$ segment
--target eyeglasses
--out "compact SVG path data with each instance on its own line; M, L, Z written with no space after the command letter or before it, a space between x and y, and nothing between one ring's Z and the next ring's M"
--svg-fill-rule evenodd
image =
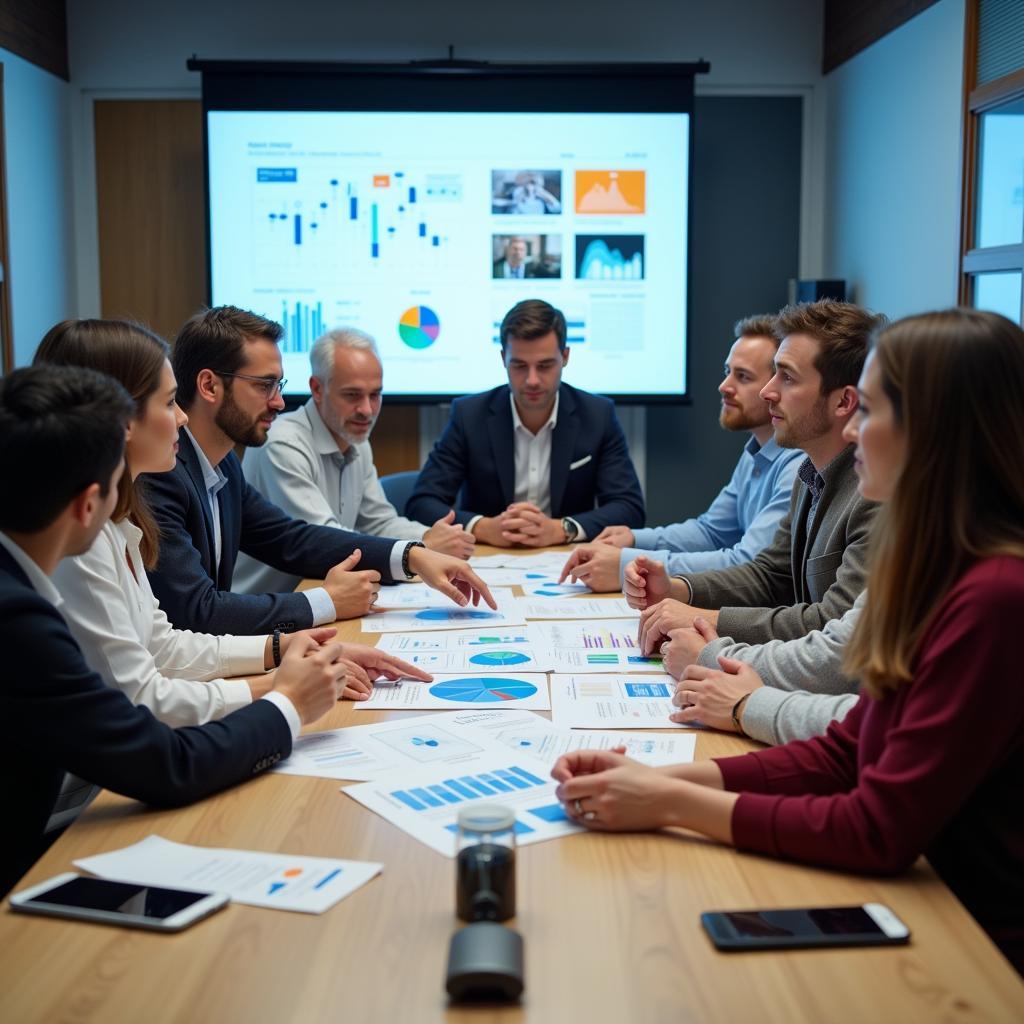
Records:
M287 383L287 379L283 378L278 380L270 379L235 373L230 373L219 371L213 371L222 377L229 377L251 381L261 386L268 400L281 393L284 387Z

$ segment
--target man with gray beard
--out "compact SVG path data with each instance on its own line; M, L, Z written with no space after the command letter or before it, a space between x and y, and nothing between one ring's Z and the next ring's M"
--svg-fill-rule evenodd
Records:
M326 332L311 348L310 400L297 410L277 417L263 446L249 450L242 465L247 482L290 516L312 523L402 540L421 540L428 548L461 558L471 555L476 538L454 522L452 511L429 527L399 515L384 493L375 468L369 436L381 410L383 370L375 342L368 334L351 327ZM232 589L241 593L291 590L300 580L241 553L238 558Z

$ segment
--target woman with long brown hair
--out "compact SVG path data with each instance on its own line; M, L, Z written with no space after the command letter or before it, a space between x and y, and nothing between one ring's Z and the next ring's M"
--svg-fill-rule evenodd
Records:
M1024 687L1015 635L1024 616L1024 330L997 314L960 309L906 318L881 331L860 381L861 407L847 434L855 443L860 492L886 504L875 525L867 601L846 651L845 669L863 682L860 699L843 722L832 723L826 735L741 756L655 770L633 763L618 753L582 751L561 758L553 771L567 813L590 828L620 831L681 825L743 848L834 868L875 873L899 872L923 853L1020 971L1024 971L1024 821L1020 805L1024 763Z
M90 666L169 726L195 725L218 719L262 696L270 689L271 677L264 674L280 660L296 633L277 636L277 651L270 636L217 636L173 628L154 596L145 570L156 565L160 536L137 479L142 474L173 469L179 429L188 419L176 403L176 385L166 342L143 326L124 320L68 320L54 326L40 343L34 362L89 367L119 380L133 398L138 410L127 431L124 471L114 512L87 554L62 561L53 578L65 601L62 610ZM365 700L377 675L430 678L412 666L372 648L344 644L344 658L349 664L344 696ZM306 631L321 644L335 634L333 627Z

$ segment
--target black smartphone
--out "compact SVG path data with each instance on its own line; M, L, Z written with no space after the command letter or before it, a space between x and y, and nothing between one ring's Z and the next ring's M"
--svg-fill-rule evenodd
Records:
M181 930L224 907L231 901L226 894L185 891L123 883L66 873L10 896L10 907L15 911L171 932Z
M910 939L910 930L888 907L873 903L858 906L715 912L701 914L702 925L717 948L726 951L773 950L795 948L906 944Z

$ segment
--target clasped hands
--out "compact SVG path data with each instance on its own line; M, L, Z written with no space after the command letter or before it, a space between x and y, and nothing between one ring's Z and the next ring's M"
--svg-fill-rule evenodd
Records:
M331 663L344 669L344 681L338 697L364 701L370 697L375 679L383 678L393 681L404 677L426 682L432 681L433 677L419 668L377 648L353 643L331 643L337 632L334 627L320 627L279 636L282 665L289 650L294 647L305 659L322 650L332 649ZM254 699L270 691L274 686L275 671L271 671L258 680L249 681ZM271 660L269 648L272 641L268 638L265 662Z
M529 547L543 547L563 544L567 541L561 520L547 516L535 505L529 502L514 502L497 516L479 518L471 530L478 541L498 547L524 546Z

